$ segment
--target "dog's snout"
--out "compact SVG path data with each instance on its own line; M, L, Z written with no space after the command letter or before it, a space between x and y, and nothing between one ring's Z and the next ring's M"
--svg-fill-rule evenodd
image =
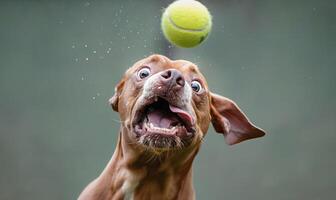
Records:
M161 73L162 80L166 82L171 81L172 84L176 84L177 86L184 87L185 83L185 80L181 73L181 72L177 71L179 70L173 69L169 69Z

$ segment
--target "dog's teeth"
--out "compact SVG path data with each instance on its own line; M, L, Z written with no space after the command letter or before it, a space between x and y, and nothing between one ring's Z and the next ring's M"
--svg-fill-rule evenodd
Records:
M158 96L155 96L154 101L157 102L158 100Z

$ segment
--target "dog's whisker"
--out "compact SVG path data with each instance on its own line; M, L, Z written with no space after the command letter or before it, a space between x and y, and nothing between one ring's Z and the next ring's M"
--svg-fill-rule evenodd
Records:
M121 123L125 122L125 121L114 119L111 120L114 122Z

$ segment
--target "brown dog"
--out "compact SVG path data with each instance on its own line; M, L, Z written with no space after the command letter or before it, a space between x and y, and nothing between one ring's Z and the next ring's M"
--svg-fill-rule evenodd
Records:
M115 90L115 94L110 100L113 109L119 113L121 120L121 126L118 143L112 158L100 176L90 184L86 188L78 198L82 200L101 200L110 199L117 200L121 199L152 200L178 199L185 200L195 198L192 182L192 162L200 147L202 139L206 134L211 121L217 132L223 134L227 143L231 145L250 139L263 136L264 131L254 126L232 100L210 92L205 79L195 64L184 60L173 61L161 55L153 55L134 64L125 74Z

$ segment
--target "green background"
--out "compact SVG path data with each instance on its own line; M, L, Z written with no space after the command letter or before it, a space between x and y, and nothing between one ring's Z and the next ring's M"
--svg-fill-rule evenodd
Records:
M160 18L163 8L173 1L165 0L121 1L11 0L1 0L0 5L0 200L27 199L46 199L50 200L75 199L84 187L102 171L114 151L119 127L118 116L109 106L107 102L124 71L137 60L153 53L162 53L174 59L185 59L196 63L207 77L211 90L235 100L253 122L267 131L267 135L263 138L231 146L226 145L222 136L210 129L201 150L194 163L194 183L198 199L261 200L331 199L335 197L336 175L336 95L335 91L336 57L336 2L331 0L288 0L284 1L270 0L232 0L202 1L209 9L213 16L213 29L209 37L201 46L191 49L180 49L168 45L160 30Z

